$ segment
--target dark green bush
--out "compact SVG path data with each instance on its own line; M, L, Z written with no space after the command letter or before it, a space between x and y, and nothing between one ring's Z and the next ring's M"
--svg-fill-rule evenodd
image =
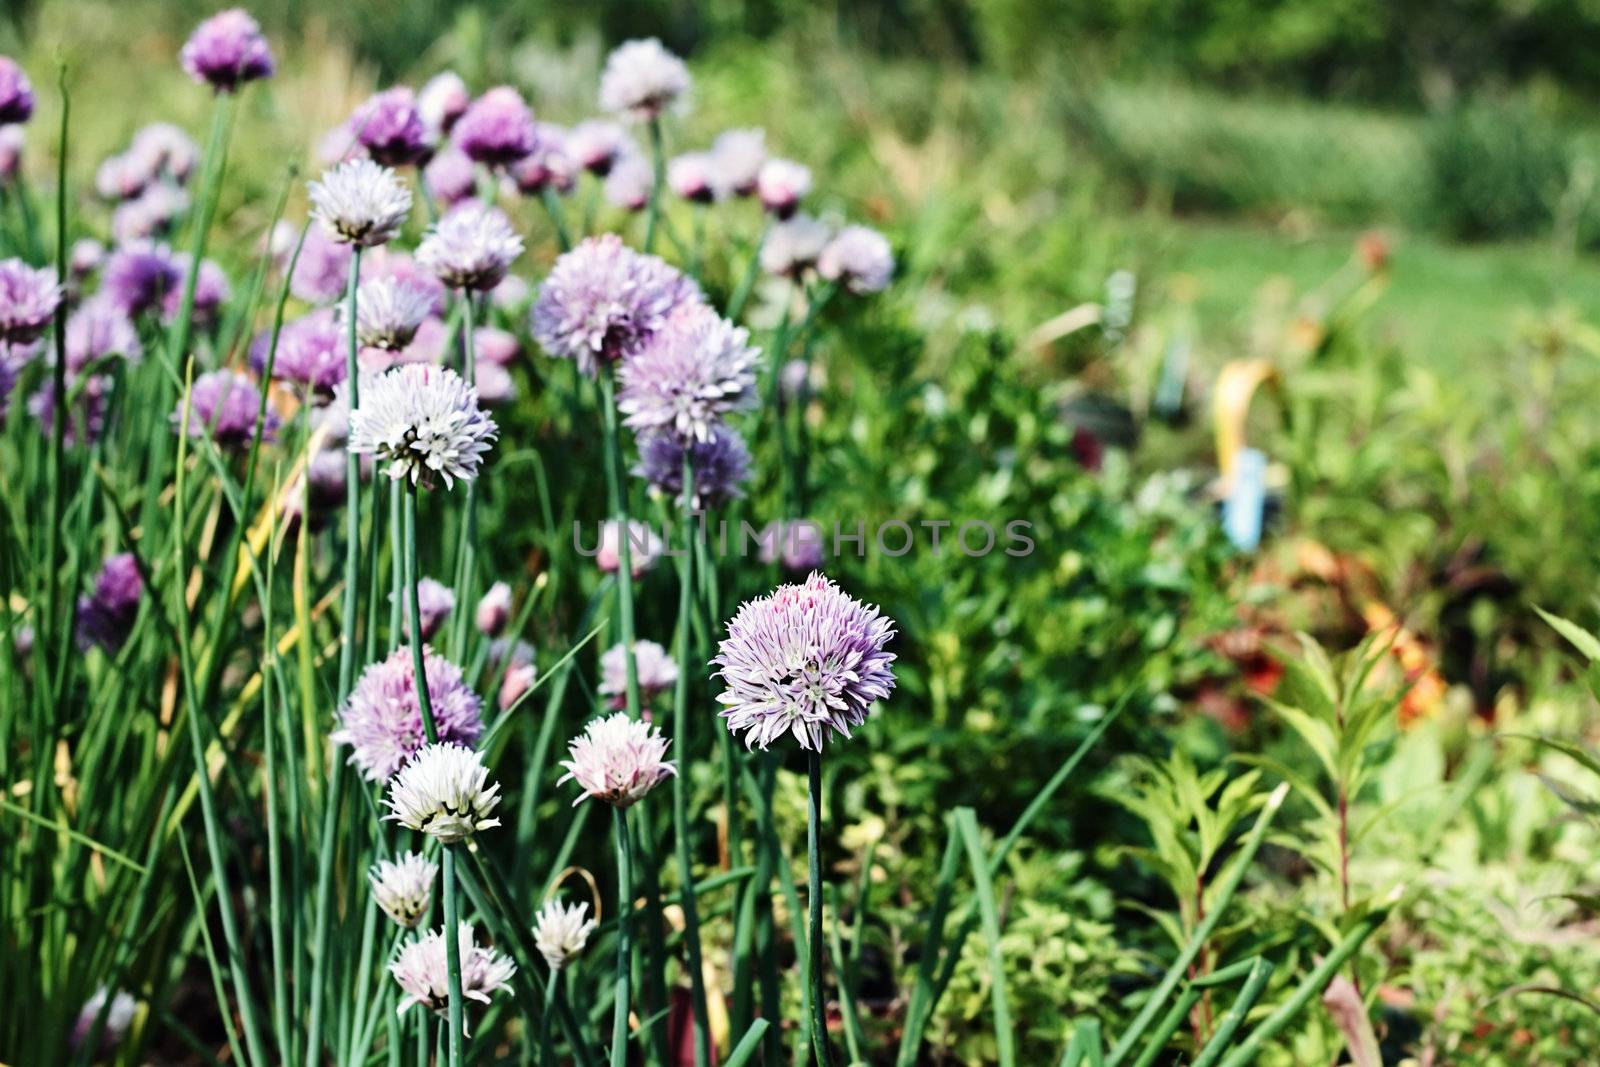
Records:
M1569 180L1569 148L1559 129L1522 101L1481 99L1431 118L1424 131L1424 150L1431 189L1429 213L1436 224L1454 236L1471 239L1523 236L1544 232L1553 222L1555 207Z

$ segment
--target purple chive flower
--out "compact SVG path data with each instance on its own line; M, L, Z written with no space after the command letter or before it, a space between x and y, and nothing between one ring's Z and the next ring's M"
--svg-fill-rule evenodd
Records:
M161 306L168 293L181 288L184 280L181 268L168 247L147 241L135 241L121 246L112 252L105 265L101 292L117 307L131 318Z
M261 393L253 382L241 374L224 369L206 373L193 380L190 392L188 414L188 435L195 438L209 436L219 447L239 449L248 447L254 436L261 404ZM269 406L262 431L262 440L272 440L275 436L279 419ZM185 411L182 397L170 419L175 432L182 432Z
M690 75L684 62L665 48L657 38L626 41L608 56L600 81L599 104L602 110L638 121L652 121L684 97L690 87Z
M625 415L625 424L639 432L671 432L682 438L705 441L728 414L755 407L755 371L761 352L748 344L748 330L731 324L705 303L691 303L677 308L662 326L618 369L617 409Z
M18 258L11 258L0 262L0 340L10 344L26 344L38 338L50 323L63 297L63 292L53 269L31 267Z
M184 130L170 123L158 122L143 127L134 135L126 156L135 170L148 182L166 178L179 185L186 184L199 160L199 148Z
M430 577L422 577L417 584L418 611L421 619L421 639L426 642L436 635L455 607L455 594L451 588ZM402 603L402 632L408 639L412 636L408 593Z
M390 351L399 351L411 343L423 321L433 312L434 299L433 294L413 283L389 275L362 281L358 291L356 319L357 337L362 346Z
M104 264L107 254L105 246L99 241L89 237L84 237L75 241L70 251L69 260L69 271L74 279L82 280L92 274Z
M824 541L821 526L810 520L797 520L778 524L770 538L762 538L760 560L767 564L777 562L789 573L806 574L816 570L821 566L824 558Z
M342 297L347 282L350 260L353 254L352 246L337 240L326 233L321 226L313 226L306 233L290 284L291 293L307 303L318 304L330 303Z
M95 186L97 194L106 201L117 202L133 198L142 193L149 181L149 177L128 154L116 154L108 157L101 162L96 171Z
M518 393L515 382L506 368L500 365L491 363L483 363L476 368L476 383L479 393L480 400L484 406L493 408L509 403L517 397Z
M881 233L866 226L852 225L844 228L831 240L818 257L816 270L824 278L842 283L851 293L864 294L880 292L888 287L892 278L895 264L892 250L888 241Z
M499 208L466 202L451 209L428 232L415 253L418 264L433 274L448 287L455 289L486 290L494 288L505 276L511 264L523 252L523 242Z
M87 596L80 597L77 606L76 638L80 649L98 646L110 653L118 651L127 638L136 618L144 586L135 558L130 552L106 558L96 577L93 592Z
M22 127L17 125L0 126L0 185L6 184L13 180L20 171L25 143L25 133Z
M339 165L323 173L320 180L310 182L308 188L313 216L333 240L363 248L384 245L397 234L411 209L411 193L392 170L369 159L356 159Z
M347 378L346 338L337 317L331 309L319 309L283 325L279 332L276 352L272 360L271 375L274 380L294 385L322 397L330 397L335 387ZM266 373L272 330L270 325L257 334L250 347L249 360L253 369L260 373Z
M421 715L410 645L402 645L386 658L367 667L338 713L338 728L331 734L332 741L352 747L350 759L370 782L389 781L427 742ZM482 700L466 683L459 667L425 646L424 665L431 707L440 742L472 747L483 733Z
M35 103L35 96L29 79L18 63L9 57L0 56L0 124L18 124L27 122L33 114Z
M507 275L489 294L494 307L508 312L516 310L526 305L531 295L531 288L528 282L514 275Z
M668 743L658 729L645 722L630 719L626 712L590 721L584 733L569 743L569 759L561 763L569 771L557 782L576 781L583 791L573 805L591 797L621 809L632 806L663 780L678 773L673 762L664 759Z
M507 172L519 192L525 195L534 195L548 188L560 193L569 192L575 183L575 165L565 150L566 131L562 127L548 123L537 123L537 146L531 153L510 165Z
M650 568L662 554L665 547L660 538L649 526L636 520L629 520L628 545L632 575L637 578ZM600 539L595 556L596 562L603 573L616 573L620 568L620 524L615 520L607 520L600 525Z
M64 442L69 445L77 445L82 437L89 443L96 442L104 428L105 414L111 383L109 377L102 375L83 376L69 373L66 381L67 394L73 405L64 427ZM46 379L28 401L28 410L47 433L53 428L57 405L53 380Z
M497 433L495 423L479 406L477 391L450 369L420 364L406 364L385 372L360 390L360 403L350 417L349 449L359 454L370 454L387 464L385 471L392 480L408 479L414 484L431 485L435 475L442 475L449 488L455 479L472 480Z
M114 1050L121 1042L132 1023L138 1008L138 1001L129 993L120 991L110 998L110 1007L105 1007L109 991L102 985L82 1007L76 1018L69 1040L71 1048L78 1051L88 1039L103 1011L105 1016L100 1034L98 1052L103 1056Z
M831 236L831 231L826 224L801 212L771 226L760 250L759 259L761 267L768 273L798 281L809 270L815 267Z
M581 372L594 376L602 363L610 364L634 355L680 305L703 300L696 284L658 258L629 249L614 233L588 238L558 259L542 286L531 315L533 335L552 356L575 359Z
M208 259L201 261L193 293L192 320L196 325L207 325L214 322L221 307L228 300L231 290L225 274L215 262ZM173 260L180 279L180 284L167 290L162 301L162 316L164 321L170 322L177 318L182 300L182 280L186 275L191 257L189 253L179 253Z
M417 106L422 119L430 131L437 135L447 134L455 123L471 104L471 97L466 85L459 75L452 71L444 71L426 82L417 97Z
M388 279L420 291L428 296L430 312L435 315L443 315L447 307L448 292L442 283L428 271L421 267L411 255L395 250L392 245L364 252L362 263L362 281Z
M852 598L820 573L814 572L801 584L782 585L770 595L746 602L728 624L728 632L713 662L727 687L717 698L731 733L745 732L746 747L766 747L786 733L791 733L803 748L821 752L827 728L848 739L851 729L864 723L872 704L887 697L895 685L891 665L896 656L883 650L895 632L893 621L874 608Z
M420 111L415 93L409 87L397 86L373 95L354 113L352 124L359 142L377 163L391 167L414 164L424 161L432 152L428 128Z
M720 134L713 143L710 154L720 183L731 195L744 197L755 192L760 171L767 159L764 130L758 129L729 129Z
M625 156L637 153L633 140L619 123L603 120L588 120L579 123L571 129L565 140L566 153L576 166L599 177L607 176L615 163Z
M122 243L169 235L178 217L189 209L189 197L182 189L162 181L149 186L132 199L124 201L113 212L111 230L114 239Z
M653 173L649 162L638 154L626 154L617 161L606 178L604 189L607 200L615 206L631 212L642 210L648 203L653 183Z
M489 90L472 103L456 122L451 132L453 142L471 160L491 166L506 166L535 151L538 139L532 112L515 88L500 86Z
M197 83L208 84L218 92L230 92L249 81L269 77L276 71L274 58L256 20L242 9L230 9L201 22L180 51L181 66Z
M679 676L678 665L662 646L652 641L640 640L634 642L633 650L638 683L642 700L646 703L674 686ZM610 706L617 711L626 707L626 664L625 645L618 643L604 653L600 659L601 679L598 689L599 693L607 698Z
M502 581L493 584L480 600L476 608L474 620L478 630L487 636L497 637L509 621L512 607L512 593L509 585Z
M476 174L472 160L454 146L446 146L437 153L423 170L423 180L429 194L443 207L448 208L467 200L475 194Z
M443 1018L446 1013L448 999L448 981L446 932L442 928L429 931L416 940L406 944L388 969L405 995L400 1000L398 1010L401 1014L414 1005L420 1005ZM490 1003L493 995L503 989L508 989L517 969L512 959L500 956L493 948L476 944L474 929L467 922L460 922L458 932L458 955L461 973L461 997L485 1004Z
M716 506L742 495L742 484L750 478L751 458L744 441L737 431L726 425L713 427L709 439L689 443L694 475L694 492L691 506L698 509ZM634 469L635 473L682 504L684 440L674 433L651 433L639 438L640 462Z
M812 178L810 170L802 164L786 159L774 158L766 161L758 172L756 192L764 207L779 219L787 219L796 211L800 200L809 192L812 186Z
M0 420L4 419L8 411L10 396L16 385L21 366L10 346L0 343Z
M487 362L503 367L510 365L521 353L520 346L515 335L507 331L492 327L479 327L474 332L474 341L476 356L480 363Z
M707 152L690 152L675 157L667 164L666 183L674 194L687 201L703 204L713 203L725 194L719 182L720 177L711 154Z
M282 512L286 519L297 522L309 503L310 530L324 529L345 502L347 481L346 456L343 448L325 447L312 455L302 478L296 480L281 493Z

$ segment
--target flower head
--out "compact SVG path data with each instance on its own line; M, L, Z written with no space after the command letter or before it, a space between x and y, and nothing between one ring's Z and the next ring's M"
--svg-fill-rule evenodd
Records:
M123 311L102 294L86 301L77 308L67 320L65 336L68 373L76 373L103 359L119 356L131 363L137 363L142 357L142 346L136 329Z
M864 723L872 703L887 696L895 684L891 666L895 656L883 649L895 632L892 620L843 592L836 584L815 571L803 583L783 585L770 595L745 602L731 621L714 663L727 688L718 696L730 732L745 731L746 746L767 748L773 740L791 732L802 748L821 751L827 727L848 739L851 729Z
M548 188L558 193L567 193L575 183L575 165L566 152L566 132L562 127L549 123L537 123L537 145L532 152L509 166L507 173L518 191L525 195L533 195Z
M602 110L641 121L653 120L686 95L691 85L689 72L683 61L665 48L657 38L626 41L608 56L600 81L599 104Z
M448 488L453 486L455 479L472 480L498 431L494 422L479 406L477 391L451 369L419 364L404 364L382 374L360 392L360 403L350 417L350 451L370 454L387 463L386 472L392 480L408 479L414 484L431 485L434 475L442 475Z
M290 281L290 292L299 299L312 304L331 303L343 295L347 284L350 261L354 253L352 246L332 237L319 225L307 229Z
M466 85L459 75L452 71L438 73L425 84L417 97L417 106L423 120L430 131L437 135L448 133L453 125L471 104L471 97Z
M430 640L438 631L455 607L455 593L450 587L430 577L423 577L417 581L418 612L421 618L421 636L424 641ZM409 639L412 634L409 606L409 593L402 602L406 605L402 625L402 631Z
M210 85L218 92L233 91L246 82L271 76L275 71L274 57L255 19L242 9L230 9L201 22L180 51L180 64L196 82Z
M664 760L668 742L658 729L645 722L631 720L626 712L592 720L583 734L569 743L570 759L561 764L569 772L558 781L576 780L584 791L575 804L591 796L617 808L626 808L639 800L664 779L677 773L671 761Z
M369 883L375 900L386 915L402 928L415 928L426 917L431 901L432 886L438 872L438 866L418 852L406 852L397 861L380 860L369 871Z
M690 202L705 204L713 203L725 194L715 162L711 154L707 152L688 152L675 157L668 162L665 181L674 194Z
M447 145L436 154L424 168L423 180L430 195L447 209L471 198L475 192L476 176L473 162L455 146Z
M63 292L53 268L32 268L20 259L11 258L0 262L0 340L10 344L26 344L38 338L50 323L63 297Z
M473 333L476 357L480 364L489 363L504 367L514 362L521 353L521 349L515 334L493 327L478 327Z
M92 274L103 265L107 254L105 246L99 241L90 237L84 237L75 241L70 251L69 260L69 272L73 278L81 280Z
M480 632L490 637L497 637L510 620L512 605L512 592L510 586L502 581L496 581L480 600L475 611L475 625Z
M199 148L184 130L172 123L158 122L142 127L133 137L126 155L133 169L146 183L166 179L180 185L187 182L198 162Z
M678 681L679 670L675 660L656 642L645 640L634 641L633 649L636 673L642 701L646 702L670 688ZM598 688L601 695L608 697L613 707L620 709L626 705L626 663L625 646L620 643L607 650L601 657L601 681Z
M632 139L620 124L604 120L587 120L576 125L570 130L565 140L566 153L576 166L600 177L606 176L619 159L636 152Z
M860 225L844 227L824 248L817 259L817 271L825 279L842 282L852 293L863 294L879 292L887 288L892 278L895 264L892 250L887 239L876 230Z
M447 1010L449 981L445 931L441 928L428 931L416 940L405 945L388 969L404 993L397 1010L402 1014L413 1005L420 1005L444 1018ZM467 922L460 922L458 930L461 994L464 998L488 1004L495 993L504 990L510 991L510 981L517 971L514 962L489 947L477 945L473 928Z
M144 589L144 583L134 556L130 553L122 553L106 559L97 575L92 593L79 598L77 607L76 638L80 649L98 646L113 654L120 649L132 629Z
M812 177L809 168L792 160L775 158L767 160L761 167L757 175L756 192L764 207L780 219L785 219L794 213L800 200L812 189Z
M612 233L587 239L558 259L542 286L532 312L532 332L543 347L553 356L576 359L580 371L593 376L600 365L633 356L681 304L701 302L700 290L693 282L660 259L634 251Z
M189 208L189 195L181 188L166 182L157 182L146 187L136 196L121 203L113 213L111 227L112 235L119 243L169 235L178 217Z
M211 324L224 304L229 298L232 289L222 268L212 260L204 259L200 264L191 298L191 321L198 325ZM161 303L163 321L172 322L180 314L183 295L183 285L166 290ZM188 253L180 253L174 257L173 264L179 277L186 280L192 256Z
M161 306L169 293L181 288L184 279L181 267L167 246L144 241L135 241L120 246L109 256L104 269L102 292L111 302L131 318Z
M208 436L218 445L225 448L245 448L253 440L261 407L261 393L251 379L230 370L223 369L202 374L192 382L187 413L188 435L195 438ZM262 440L271 440L275 435L279 420L275 412L267 407L262 432ZM184 401L181 397L171 418L174 431L182 431L185 414Z
M353 159L324 172L320 180L308 184L313 216L334 240L360 247L372 247L386 243L396 235L411 210L411 192L392 170L369 159Z
M91 443L98 439L104 427L106 408L111 385L111 377L101 374L84 376L70 371L66 378L67 394L74 408L67 415L64 430L64 442L69 445L77 445L82 437ZM47 436L53 425L57 410L56 395L53 379L47 378L29 400L28 407L29 413L39 420Z
M634 577L638 577L650 568L664 551L664 546L659 536L647 525L636 520L630 520L627 546L630 556L630 571ZM622 548L619 523L614 520L607 520L600 525L600 540L596 554L596 562L603 573L616 573L620 568L620 554Z
M511 264L523 252L523 243L504 214L497 208L468 201L451 209L428 231L416 253L417 262L452 289L492 290L505 276Z
M8 183L17 176L21 169L26 139L23 128L19 125L0 126L0 186Z
M535 945L552 971L556 971L582 953L590 936L597 927L596 921L588 918L588 903L580 903L570 906L565 905L558 899L551 899L537 914L534 925Z
M377 277L363 282L358 289L356 323L358 340L362 346L397 352L410 344L423 321L434 311L435 295L416 283L390 275Z
M18 63L9 57L0 56L0 125L25 123L31 118L35 104L35 96L29 79Z
M827 224L800 212L771 227L760 249L760 266L769 273L797 280L808 270L814 267L832 235Z
M391 168L421 162L428 157L432 150L428 129L419 109L415 93L409 87L397 86L373 95L357 109L351 121L357 140L377 163Z
M115 1048L122 1040L133 1020L139 1003L130 993L120 991L110 998L110 1007L106 1006L109 991L102 985L89 1000L84 1003L75 1021L70 1040L71 1047L75 1050L80 1048L89 1037L103 1011L105 1015L98 1050L103 1054Z
M454 124L451 133L453 142L471 160L493 166L506 166L535 151L538 140L533 114L516 89L509 86L500 86L489 90L472 103Z
M426 742L410 646L402 645L386 658L367 667L338 714L339 725L331 736L335 743L352 746L351 760L370 781L388 781ZM471 747L482 734L482 700L464 681L460 668L431 649L424 648L424 665L431 708L439 742Z
M755 405L755 370L761 351L748 344L748 330L733 325L702 302L679 306L660 329L653 334L632 357L620 364L617 406L629 426L639 432L673 432L685 440L709 441L714 428L730 413L751 408Z
M824 557L824 541L821 527L813 521L802 519L777 524L771 536L764 538L761 545L760 559L764 564L779 563L786 572L803 574L816 570L822 565Z
M457 843L480 831L500 825L499 820L489 816L499 801L499 785L488 783L488 772L477 753L457 743L430 743L419 749L391 780L386 805L392 810L385 818L434 837L445 844Z
M324 397L331 395L335 387L344 381L347 375L346 345L336 315L329 309L319 309L284 325L278 333L277 348L271 362L271 376L278 381L294 384ZM259 373L266 373L272 331L269 327L260 332L252 342L249 354L250 364Z
M605 181L604 192L608 202L619 208L633 212L641 210L647 205L653 184L653 173L649 162L636 153L629 153L621 157L610 170Z
M720 134L713 143L711 151L712 161L722 186L735 196L748 196L756 190L759 173L767 158L764 130L759 129L729 129Z
M693 471L693 499L688 503L696 509L716 506L742 495L742 486L751 473L751 459L747 446L739 433L724 423L713 427L707 439L686 441L674 432L647 433L639 440L640 462L633 471L654 486L671 495L682 505L684 448L689 446Z

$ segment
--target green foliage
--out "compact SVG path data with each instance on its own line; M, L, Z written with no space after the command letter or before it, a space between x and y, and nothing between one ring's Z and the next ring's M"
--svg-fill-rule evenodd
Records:
M1546 231L1554 218L1556 205L1570 181L1569 151L1563 136L1542 116L1524 102L1483 98L1444 112L1429 121L1424 136L1427 172L1433 188L1431 207L1439 225L1454 236L1471 239L1518 236Z

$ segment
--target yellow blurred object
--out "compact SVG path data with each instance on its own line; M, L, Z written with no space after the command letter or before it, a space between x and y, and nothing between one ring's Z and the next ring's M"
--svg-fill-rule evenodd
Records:
M1232 360L1224 366L1217 379L1213 392L1213 415L1216 438L1216 449L1222 491L1230 489L1238 456L1246 441L1247 422L1251 403L1258 390L1264 385L1281 397L1281 378L1276 368L1265 358Z

